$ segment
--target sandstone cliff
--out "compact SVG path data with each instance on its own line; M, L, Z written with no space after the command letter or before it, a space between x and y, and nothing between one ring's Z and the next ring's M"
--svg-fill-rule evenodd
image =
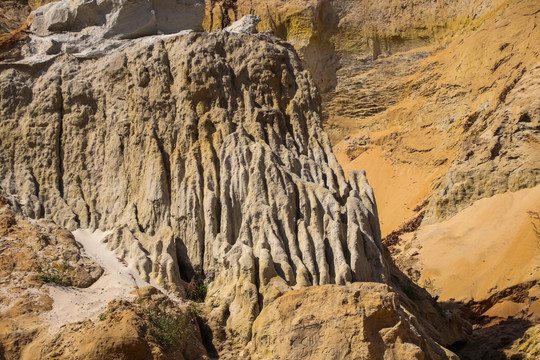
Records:
M438 353L440 358L453 357L434 342L445 344L464 339L464 329L451 313L438 312L435 303L425 291L411 295L411 287L388 262L382 246L376 202L363 171L351 171L346 179L322 128L319 94L311 76L303 67L293 47L269 35L226 32L211 34L192 32L131 39L147 32L123 26L120 17L129 1L113 9L119 17L81 25L76 21L84 8L76 1L64 4L51 4L37 11L32 30L40 32L19 43L20 58L0 63L1 138L0 149L0 185L18 211L29 217L50 219L72 230L80 228L108 230L104 242L145 279L184 297L187 282L194 279L207 281L209 289L205 307L220 350L238 354L251 341L258 313L287 291L325 284L347 285L363 281L392 284L409 312L408 320L422 335L423 340L400 331L404 343L416 343L420 353ZM74 340L65 335L56 342L61 345ZM393 322L379 324L380 330L397 325ZM403 314L398 304L387 311ZM63 13L67 18L56 34ZM83 325L93 334L95 325Z
M26 20L32 10L33 10L52 1L53 0L0 0L0 34L4 33L8 33L19 28Z
M478 264L478 258L471 256L459 277L462 282L448 279L456 274L440 267L436 242L448 242L452 238L432 231L436 225L446 228L451 217L464 211L479 200L503 193L509 199L522 199L523 195L513 193L537 187L540 177L540 160L537 93L538 43L538 3L534 1L455 1L451 5L446 2L368 1L272 1L263 3L239 0L228 14L232 18L250 13L263 17L258 30L269 30L294 44L322 92L323 120L335 148L338 159L345 169L366 169L379 201L382 233L386 236L396 230L388 244L392 244L403 232L415 230L420 224L425 229L413 246L405 244L398 249L401 267L417 277L424 266L411 266L411 257L428 244L432 250L424 255L431 269L421 281L439 277L438 273L445 272L439 287L449 286L458 291L448 292L446 298L471 299L469 288L474 287L472 299L481 300L489 296L483 289L496 291L538 278L536 238L528 212L538 212L537 206L512 210L513 226L505 226L502 232L491 232L499 222L494 218L478 218L478 233L490 232L492 238L512 240L511 251L519 250L519 264L511 263L502 272L513 272L512 277L488 276L496 259L507 258L505 250L498 251L488 262ZM206 28L219 28L223 11L231 2L214 1L207 7ZM459 234L459 243L467 242L477 254L490 245L474 247L476 235L464 231ZM483 267L473 284L469 283L471 267ZM447 245L454 250L448 262L459 256L458 247ZM469 223L452 221L454 228L465 228ZM503 203L495 198L490 200L494 205ZM412 234L401 238L417 238Z
M416 219L391 236L390 245L401 232L402 244L392 248L401 266L422 282L433 281L436 293L446 299L481 301L523 282L532 284L539 279L537 237L534 231L535 221L530 214L538 211L538 184L540 177L539 116L537 76L539 61L537 48L538 30L538 2L522 1L503 4L477 18L437 46L394 55L378 61L375 69L387 75L390 81L388 88L400 89L401 95L395 98L395 104L379 114L358 116L357 124L364 128L336 146L339 158L345 169L366 168L379 200L383 233L388 234L397 229L407 219ZM354 93L353 82L371 84L377 72L363 74L350 83L344 101ZM401 209L392 214L385 211L392 204L400 204Z
M322 92L323 121L344 170L365 169L378 201L382 233L400 268L435 295L445 300L471 301L476 312L504 318L514 316L535 323L540 319L540 303L536 293L540 276L538 242L539 217L540 137L538 102L539 5L537 1L355 1L260 1L213 1L207 5L206 29L220 28L224 18L234 19L248 13L261 16L260 31L269 30L294 45ZM477 351L477 356L491 357L504 355Z
M419 358L438 359L457 359L459 358L433 341L425 330L409 312L399 305L398 296L385 285L373 283L356 283L349 287L338 287L334 285L311 287L302 291L291 291L278 299L265 308L255 322L252 346L255 359L415 359Z
M435 43L447 30L455 27L473 17L480 16L494 6L495 0L459 0L451 3L445 2L394 0L374 1L328 0L275 0L260 2L249 0L213 0L206 3L207 13L204 25L210 31L228 26L229 21L234 21L247 14L254 14L261 17L262 21L259 25L259 31L270 30L277 36L294 44L313 75L317 84L323 92L334 90L351 73L351 69L364 65L365 69L373 67L371 59Z

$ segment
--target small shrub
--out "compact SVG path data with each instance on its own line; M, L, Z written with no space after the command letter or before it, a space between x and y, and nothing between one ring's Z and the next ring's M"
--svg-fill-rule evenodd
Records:
M48 263L44 263L37 266L36 271L38 274L38 278L44 283L53 284L61 286L65 286L68 285L69 281L66 274L69 268L68 262L64 262L60 264Z
M523 359L540 359L540 325L536 325L536 326L529 328L518 342L518 351L523 355Z
M190 318L189 313L177 314L171 311L164 304L157 308L149 308L142 306L143 311L150 323L149 334L153 337L156 342L164 351L168 351L175 344L183 343L188 334L189 330L187 326Z
M204 324L206 323L206 319L203 317L203 313L201 309L198 306L192 305L191 308L192 311L199 324Z
M198 302L202 302L205 300L207 293L207 285L202 281L197 282L194 277L190 282L187 287L187 295L188 299Z
M106 320L109 314L107 311L102 313L98 316L99 321L103 321Z

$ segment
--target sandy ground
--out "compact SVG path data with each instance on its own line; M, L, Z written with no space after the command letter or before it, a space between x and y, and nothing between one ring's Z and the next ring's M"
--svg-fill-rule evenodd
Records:
M440 296L441 300L453 299L464 301L471 299L480 300L488 297L495 292L520 283L540 278L540 240L534 232L533 221L528 215L528 211L540 212L540 185L534 188L522 190L517 192L500 194L476 202L468 208L442 223L426 226L418 231L415 244L420 245L418 259L423 267L420 283L430 283ZM512 312L516 310L501 305L502 312ZM536 220L536 224L540 229L540 221Z
M140 287L150 285L141 279L137 272L121 263L114 252L110 251L102 241L111 232L105 232L98 230L94 232L79 229L73 232L75 238L83 247L87 255L104 269L103 275L89 288L83 289L52 286L47 285L49 289L49 294L54 301L53 310L44 314L46 323L51 326L51 331L67 323L82 321L89 318L96 318L105 311L108 303L115 299L133 298L135 296L130 294L136 284Z

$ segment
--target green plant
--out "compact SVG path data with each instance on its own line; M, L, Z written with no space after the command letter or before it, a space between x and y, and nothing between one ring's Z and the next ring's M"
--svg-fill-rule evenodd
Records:
M207 293L207 285L202 281L196 281L194 277L190 282L187 287L187 298L194 301L198 302L202 302L205 300Z
M63 286L69 285L69 281L67 277L67 272L69 269L69 264L65 261L60 264L56 263L45 263L39 264L36 268L36 272L38 273L38 277L43 283L54 284L58 285Z
M518 342L518 350L524 355L523 359L536 359L540 358L540 325L537 325L530 328L526 331L524 335Z
M148 308L143 305L141 307L150 324L149 333L160 347L165 351L169 350L174 344L182 344L187 336L189 331L187 326L190 319L189 313L188 312L180 314L174 312L163 304L156 308Z
M98 316L99 321L103 321L106 320L109 314L109 312L107 311L102 313Z
M195 316L195 317L199 323L199 324L203 324L206 323L206 319L203 317L203 313L201 309L197 306L196 305L192 305L191 308L192 311Z

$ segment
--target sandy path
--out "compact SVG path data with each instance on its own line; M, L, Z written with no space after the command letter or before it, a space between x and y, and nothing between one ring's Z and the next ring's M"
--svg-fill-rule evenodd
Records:
M139 287L150 285L141 279L137 272L122 264L114 253L108 249L102 241L110 232L105 232L98 230L94 232L79 229L73 232L75 238L84 248L87 255L104 269L104 273L93 285L86 289L52 286L47 285L49 289L49 293L54 302L53 309L44 315L46 323L51 326L51 330L56 329L64 324L81 321L89 318L95 319L106 310L107 304L114 299L123 299L135 297L130 293L134 288L134 279Z

